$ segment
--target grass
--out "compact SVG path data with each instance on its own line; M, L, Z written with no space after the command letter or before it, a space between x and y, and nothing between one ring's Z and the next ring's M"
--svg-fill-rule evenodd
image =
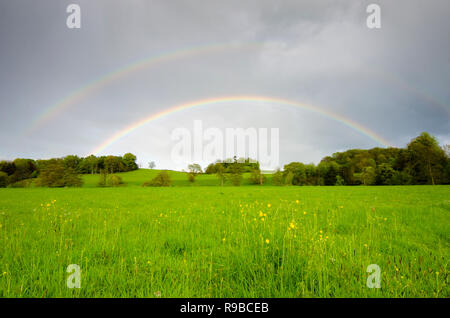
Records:
M156 171L138 171L122 175L128 186L116 188L91 188L98 180L98 176L86 176L86 187L77 189L0 189L0 297L449 297L448 279L450 186L352 187L278 187L266 186L220 187L206 186L210 182L219 183L215 176L199 177L198 182L202 187L141 188L141 184ZM68 274L65 270L69 264L79 264L82 271L80 289L69 289L66 285ZM366 269L369 264L378 264L381 269L381 289L371 289L366 286L367 274ZM175 185L189 184L184 175L173 172Z
M220 182L216 175L197 175L194 183L190 183L185 172L167 170L175 187L196 186L215 186L220 185ZM149 181L155 177L161 170L140 169L134 171L122 173L116 173L116 175L121 176L127 186L141 186L145 181ZM97 187L99 179L98 173L93 175L83 175L84 187ZM250 185L249 177L251 173L245 173L243 176L242 185ZM271 181L271 175L266 175L267 180ZM227 186L231 186L231 184L228 180L225 184Z

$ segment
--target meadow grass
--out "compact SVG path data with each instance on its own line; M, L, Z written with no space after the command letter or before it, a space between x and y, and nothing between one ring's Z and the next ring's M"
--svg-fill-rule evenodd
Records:
M23 189L0 189L0 297L449 297L447 262L450 249L449 236L450 186L346 187L278 187L266 186L220 187L214 186L193 187L149 188L138 187L138 176L129 172L126 187L112 188L84 188L52 189L35 188ZM80 289L69 289L66 285L68 274L65 270L69 264L79 264L82 271ZM370 263L381 267L381 289L371 289L366 286L367 274L366 269ZM205 178L206 182L217 182L217 178Z

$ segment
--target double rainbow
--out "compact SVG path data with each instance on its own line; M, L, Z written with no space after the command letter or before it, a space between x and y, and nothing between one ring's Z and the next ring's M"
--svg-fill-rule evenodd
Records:
M261 102L296 107L318 114L322 115L332 120L340 123L368 137L384 147L392 147L392 145L385 139L369 129L354 121L341 115L332 112L313 105L298 102L280 98L261 96L228 96L224 97L200 100L182 104L176 105L160 112L152 114L145 118L135 122L119 131L111 137L104 141L93 150L92 149L91 154L97 155L115 142L126 136L133 131L153 121L173 113L196 107L219 105L224 103L243 102Z

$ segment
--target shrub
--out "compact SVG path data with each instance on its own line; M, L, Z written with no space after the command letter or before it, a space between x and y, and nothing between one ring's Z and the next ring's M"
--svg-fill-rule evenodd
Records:
M283 184L283 175L282 173L279 169L273 174L272 179L272 184L278 186L282 186Z
M8 174L4 172L0 171L0 188L3 188L7 186L8 184Z
M143 184L143 186L163 187L167 187L171 186L172 181L169 175L166 171L161 171L157 176L150 181Z
M195 174L191 173L188 173L187 176L188 180L190 183L194 183L195 179Z
M251 172L249 179L251 183L261 185L266 182L266 178L264 174L262 174L261 170L257 169L253 169Z
M24 180L18 181L7 186L10 188L27 188L31 186L32 180L30 179L26 179Z
M109 175L107 179L107 185L111 187L115 187L119 186L123 184L122 178L120 176L116 175Z
M337 175L336 178L336 184L334 185L338 186L342 186L345 185L345 181L344 180L341 176Z

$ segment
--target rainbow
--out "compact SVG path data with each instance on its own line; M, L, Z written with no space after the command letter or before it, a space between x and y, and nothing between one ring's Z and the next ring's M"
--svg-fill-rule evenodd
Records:
M25 133L28 135L41 127L46 123L57 115L91 94L95 93L110 83L120 78L150 67L175 60L186 58L203 54L210 54L224 51L225 50L233 50L253 48L260 48L264 45L257 43L252 43L238 44L228 43L226 44L210 44L192 47L166 52L139 60L107 73L72 92L48 107L31 123L29 128Z
M133 131L152 121L177 112L196 107L215 105L226 103L239 102L260 102L297 107L308 111L322 115L330 119L340 123L366 136L385 147L393 147L389 142L369 129L350 119L327 110L322 109L316 106L280 98L261 96L229 96L225 97L222 97L199 100L187 103L176 105L160 112L151 115L145 118L133 123L119 131L96 147L91 152L91 154L97 155L113 143L124 137Z
M72 92L48 107L33 121L25 132L26 136L30 134L41 127L46 123L57 115L91 94L95 93L112 82L120 78L150 67L155 66L159 64L203 54L210 54L228 50L255 48L264 48L264 43L232 43L218 44L216 43L190 47L166 52L148 57L126 65L107 73ZM366 72L392 84L394 84L426 101L430 104L437 106L449 112L450 107L438 101L429 95L410 85L392 74L378 70L372 70L366 69Z

